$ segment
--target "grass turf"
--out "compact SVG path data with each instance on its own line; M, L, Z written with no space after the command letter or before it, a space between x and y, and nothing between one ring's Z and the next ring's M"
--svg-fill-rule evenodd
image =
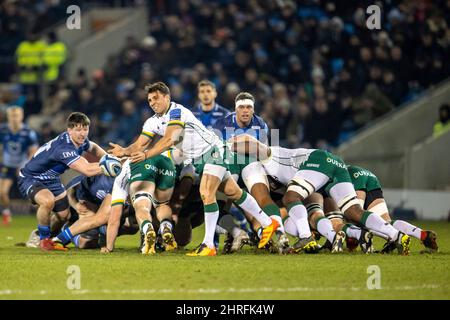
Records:
M364 255L359 252L334 255L323 253L312 255L303 254L286 256L274 255L263 252L256 253L252 248L246 247L239 253L214 257L185 257L186 250L157 254L153 256L143 256L137 253L138 236L123 236L118 239L116 252L109 254L100 254L99 250L80 250L72 248L69 252L41 252L40 250L16 246L18 242L25 242L36 223L34 217L16 216L11 227L0 227L0 299L186 299L190 300L205 299L419 299L450 299L450 222L416 222L422 228L435 230L438 234L439 254L420 254L422 246L418 240L412 239L411 256L385 255ZM381 289L369 290L366 285L370 275L367 268L372 265L379 266L381 274ZM67 268L72 265L79 266L81 289L70 290L66 284L72 280ZM203 238L202 227L194 230L193 242L186 249L193 249ZM377 239L375 243L378 250L384 241Z

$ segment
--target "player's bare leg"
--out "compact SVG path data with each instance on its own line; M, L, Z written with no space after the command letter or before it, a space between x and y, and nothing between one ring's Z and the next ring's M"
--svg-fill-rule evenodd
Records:
M174 237L173 233L172 216L172 210L169 204L173 192L173 188L171 188L166 190L156 189L155 193L156 213L157 218L160 222L160 226L159 231L163 240L164 246L166 251L170 251L177 248L177 244Z
M240 188L235 180L231 177L229 177L220 185L219 190L226 194L229 199L233 200L235 204L248 213L258 221L264 229L262 235L261 239L258 245L258 249L264 247L278 228L280 223L274 219L269 217L265 212L258 204L256 200L249 194Z
M10 224L12 219L11 218L10 202L9 193L14 180L10 179L0 179L0 205L2 208L2 224L6 226Z
M152 222L151 214L150 214L152 206L152 200L155 189L155 183L148 181L135 181L130 184L130 194L132 198L136 218L137 222L140 227L141 234L143 235L144 239L141 249L141 253L146 255L156 253L155 247L156 239L156 233L153 227Z

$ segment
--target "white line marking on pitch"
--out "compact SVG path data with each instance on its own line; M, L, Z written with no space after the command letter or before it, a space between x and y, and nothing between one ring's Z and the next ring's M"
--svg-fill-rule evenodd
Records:
M352 287L348 288L338 287L303 287L281 288L270 288L266 287L258 288L234 288L222 289L210 288L188 289L136 289L114 290L105 289L101 290L88 290L90 289L68 291L75 295L94 294L170 294L177 293L200 294L234 293L276 292L278 293L295 292L303 292L318 291L322 292L337 291L410 291L422 289L437 289L443 287L435 284L423 284L425 285L411 286L383 287L379 290L369 290L366 288ZM55 291L41 290L33 291L4 289L6 290L0 290L0 295L11 295L15 294L19 295L24 294L29 294L46 295L52 293L59 293L62 291Z

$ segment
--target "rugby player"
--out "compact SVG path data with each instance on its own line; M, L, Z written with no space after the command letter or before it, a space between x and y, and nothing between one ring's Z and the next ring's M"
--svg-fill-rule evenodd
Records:
M59 242L65 246L72 241L76 247L83 248L97 248L99 235L101 227L107 224L111 208L111 196L114 178L103 175L99 175L90 177L80 176L73 179L67 186L67 192L69 203L71 207L71 216L70 220L75 222L65 228L53 239L53 242Z
M384 199L381 185L375 174L368 170L359 166L349 165L347 167L359 201L362 208L376 214L392 225L396 229L404 233L417 239L422 242L428 252L438 252L437 237L435 231L424 230L403 220L392 220L389 213L386 203ZM395 249L389 241L381 252L386 253L390 252ZM374 234L388 240L388 236L382 233L374 232Z
M388 224L378 215L361 207L345 164L340 158L325 150L313 149L296 149L292 150L276 147L268 147L249 136L234 137L236 144L243 143L248 150L253 150L264 163L262 165L267 174L276 177L284 184L288 184L286 193L283 198L283 202L287 209L289 216L293 218L300 232L304 230L308 231L309 227L307 217L307 211L302 202L314 192L324 188L337 204L340 210L348 220L368 229L387 235L389 245L397 248L399 253L403 255L409 254L410 237L396 229L392 225ZM308 233L304 235L300 234L300 239L296 246L301 248L311 243L311 237ZM287 162L298 171L293 175L287 170L279 170L283 160ZM271 162L275 164L273 166L267 165Z
M106 246L102 248L102 252L109 252L113 251L115 242L118 232L124 204L129 194L135 213L136 219L143 237L143 242L140 250L143 255L156 254L156 233L153 226L151 213L152 205L155 207L157 220L160 222L159 232L162 237L166 252L175 249L177 245L172 232L172 213L169 203L173 190L175 179L175 167L167 152L139 162L132 163L128 160L123 164L121 173L116 177L113 188L112 203L113 209L108 221L107 236L107 241Z
M156 114L145 122L142 133L134 143L125 148L113 143L110 152L119 157L130 156L132 162L138 162L158 155L174 146L182 151L184 159L192 160L197 173L202 174L200 184L200 192L204 206L205 218L205 236L203 242L188 256L215 256L217 252L213 240L219 214L219 210L216 198L216 191L220 190L245 210L258 219L265 231L258 245L262 247L266 245L279 225L277 221L270 218L263 212L254 199L239 187L234 180L230 179L229 164L232 159L231 151L225 145L215 134L205 128L201 122L185 107L171 101L169 88L161 81L147 86L149 105ZM154 146L146 150L148 144L157 133L162 137Z
M249 92L239 92L235 99L235 111L222 120L216 123L215 128L221 132L223 138L228 141L234 137L244 134L252 136L260 141L261 143L268 144L269 140L269 128L265 121L254 113L255 98ZM248 190L255 199L260 207L271 217L277 220L280 225L276 231L278 239L278 247L281 253L289 247L289 241L285 233L281 217L280 209L275 203L270 196L270 191L266 185L261 183L254 183ZM240 155L236 152L235 162L232 169L234 169L231 173L235 174L239 176L238 184L242 187L247 186L241 179L241 175L247 166L256 161L256 159ZM253 226L257 231L258 225L253 220ZM251 236L252 230L246 230ZM239 219L239 215L237 218L242 221L243 218ZM251 167L246 171L251 170ZM245 230L243 226L240 227Z
M38 147L38 141L36 132L28 127L23 121L24 117L24 112L22 108L18 106L11 106L6 109L7 123L0 125L0 144L3 148L3 162L0 171L0 205L2 208L2 224L9 225L11 221L11 216L9 192L14 181L17 177L18 171L35 152Z
M209 129L213 128L218 120L222 119L231 113L228 109L220 105L216 102L217 94L216 87L214 83L208 80L203 80L198 83L197 88L197 93L199 101L198 105L192 111L193 115L202 122L205 127Z
M22 194L38 206L37 212L38 230L40 237L40 249L45 250L67 250L50 239L52 222L52 230L58 232L69 216L69 204L66 191L60 180L60 175L69 168L73 169L86 176L93 176L103 173L97 161L90 163L82 156L85 152L98 159L107 153L95 143L88 140L90 120L84 113L74 112L67 117L67 131L59 135L39 148L28 162L19 172L18 185ZM55 214L51 215L52 210Z

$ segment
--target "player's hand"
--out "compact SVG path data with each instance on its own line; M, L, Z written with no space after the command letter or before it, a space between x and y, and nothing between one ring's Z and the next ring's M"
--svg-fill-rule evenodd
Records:
M117 144L110 142L109 141L109 145L113 148L110 148L107 152L117 157L121 157L125 156L124 148L121 146Z
M86 205L83 200L79 201L75 206L75 208L77 212L82 214L84 213L88 213L90 211L88 207Z
M131 163L135 163L137 162L144 161L146 158L145 152L141 151L137 151L137 152L132 153L129 159L130 159Z
M110 250L105 246L106 247L102 247L100 251L102 252L100 253L110 253L114 250Z

